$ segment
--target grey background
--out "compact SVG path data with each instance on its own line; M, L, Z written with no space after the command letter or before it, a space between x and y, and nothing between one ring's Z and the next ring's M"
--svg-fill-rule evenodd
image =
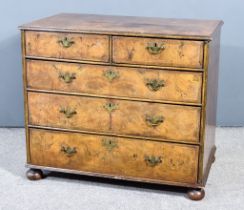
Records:
M218 125L225 126L244 126L244 113L243 109L244 105L244 71L243 67L244 65L244 4L243 0L206 0L202 1L192 0L185 1L179 0L152 0L88 0L44 0L40 1L26 0L7 0L9 1L0 0L0 103L0 126L23 126L23 107L22 84L21 62L20 35L17 26L30 21L62 12L87 13L110 14L140 16L148 16L178 18L213 19L222 19L225 23L222 30L220 75L219 80L218 115Z

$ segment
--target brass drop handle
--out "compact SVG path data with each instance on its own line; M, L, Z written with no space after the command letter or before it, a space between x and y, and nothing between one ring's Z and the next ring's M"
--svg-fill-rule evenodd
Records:
M165 47L164 43L157 44L159 43L156 42L151 42L147 44L146 48L150 54L159 54L163 49L164 51Z
M118 104L115 104L111 102L106 103L103 107L105 108L103 109L105 109L110 113L117 109L118 109Z
M66 117L66 118L70 118L74 115L77 114L76 110L74 109L72 109L68 107L65 108L63 107L61 108L60 108L59 112L64 114Z
M108 82L111 82L115 79L119 77L119 73L109 69L110 70L108 70L104 72L104 76L110 81Z
M154 79L147 79L145 83L145 84L149 89L149 90L153 91L157 91L163 87L165 86L165 82L164 80Z
M148 156L146 155L144 159L147 165L151 167L154 167L161 163L162 163L162 159L161 156L152 156L154 155Z
M59 75L60 80L61 79L66 83L71 83L75 78L76 80L76 74L75 73L65 72L60 72Z
M154 127L158 126L162 123L164 122L164 117L162 116L152 116L146 115L145 120L148 126Z
M67 48L71 47L75 42L68 38L69 37L65 37L57 41L62 47Z
M76 147L72 147L63 145L61 145L61 147L60 151L64 153L65 154L70 157L71 156L75 154L76 153L77 153Z

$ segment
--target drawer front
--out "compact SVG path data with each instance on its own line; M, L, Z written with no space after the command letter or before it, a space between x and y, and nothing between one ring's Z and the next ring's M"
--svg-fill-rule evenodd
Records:
M86 65L66 63L29 60L27 63L27 69L28 87L36 89L53 90L83 93L109 95L114 96L129 97L142 99L161 100L179 102L201 103L202 73L156 70L119 67L92 65Z
M137 64L158 66L173 67L198 68L202 68L203 60L203 42L199 41L174 40L164 39L141 38L129 37L124 37L114 36L113 39L113 61L116 63L122 63Z
M200 107L196 107L173 105L169 105L153 103L128 101L124 100L114 100L89 97L69 96L51 94L28 92L29 114L29 124L64 128L91 131L106 132L118 134L137 136L153 137L161 139L171 139L181 141L198 142L199 138Z
M31 56L38 56L52 58L72 59L79 60L87 60L108 62L109 58L109 40L108 36L102 35L77 34L67 33L59 33L41 32L37 32L29 31L25 33L26 43L26 55Z
M162 181L170 181L188 183L193 184L197 182L198 151L197 146L157 142L122 138L114 138L103 136L88 135L82 134L64 132L60 132L30 129L30 151L31 163L35 165L77 170L80 171L109 174L116 176L143 178L152 179Z

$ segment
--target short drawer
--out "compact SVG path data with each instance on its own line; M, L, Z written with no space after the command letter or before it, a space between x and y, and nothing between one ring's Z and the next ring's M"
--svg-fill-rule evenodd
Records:
M198 155L199 150L197 146L149 141L121 138L114 138L110 137L72 133L30 129L30 154L31 164L66 169L104 174L109 174L110 176L127 177L132 177L144 179L149 179L161 181L168 181L188 183L193 184L197 182Z
M29 116L29 123L33 125L37 125L88 131L92 131L125 135L134 136L155 137L155 138L189 142L198 142L199 138L200 111L201 109L197 107L174 105L170 105L155 103L129 101L125 100L116 100L81 96L74 96L40 93L28 92Z
M109 58L109 40L108 36L102 35L79 34L65 33L40 32L39 32L29 31L25 32L26 46L26 56L35 56L51 58L69 59L80 60L86 60L97 61L108 62Z
M98 94L96 95L114 96L127 97L141 99L158 100L180 102L201 103L202 73L196 72L169 71L163 70L156 70L120 67L94 65L78 64L31 60L27 60L27 77L28 87L34 89L53 90L79 93Z
M113 62L117 63L121 63L136 64L157 66L174 67L195 68L197 69L202 68L203 62L203 42L201 41L176 40L170 39L139 38L133 37L126 37L115 36L113 39Z

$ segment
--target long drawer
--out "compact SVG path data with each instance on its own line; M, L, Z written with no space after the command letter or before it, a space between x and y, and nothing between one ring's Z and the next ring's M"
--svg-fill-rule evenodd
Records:
M45 57L50 58L59 58L66 59L83 60L87 60L107 62L109 61L109 37L104 35L79 34L67 33L42 32L28 31L25 33L26 43L26 55L29 56Z
M97 65L79 64L59 62L55 62L32 60L27 60L27 78L28 87L34 89L53 90L70 92L96 94L101 95L127 97L133 98L179 102L201 103L202 72L194 72L172 71L150 69L106 66Z
M196 68L202 68L203 62L203 41L197 41L165 39L143 38L132 37L128 37L114 36L113 39L113 62L118 63L138 64L147 65L160 66L173 67Z
M139 102L123 100L118 100L80 96L74 96L51 94L30 92L28 93L29 115L29 124L34 125L49 126L54 127L80 130L104 132L125 135L152 137L163 139L167 139L179 141L194 142L199 142L200 116L200 108L187 106L161 104L157 103Z
M31 164L52 167L104 174L108 174L116 176L125 177L147 178L152 180L188 183L194 184L197 180L198 154L199 150L198 146L178 144L139 140L122 138L114 138L103 136L90 135L62 132L49 131L36 129L30 129L30 150Z

